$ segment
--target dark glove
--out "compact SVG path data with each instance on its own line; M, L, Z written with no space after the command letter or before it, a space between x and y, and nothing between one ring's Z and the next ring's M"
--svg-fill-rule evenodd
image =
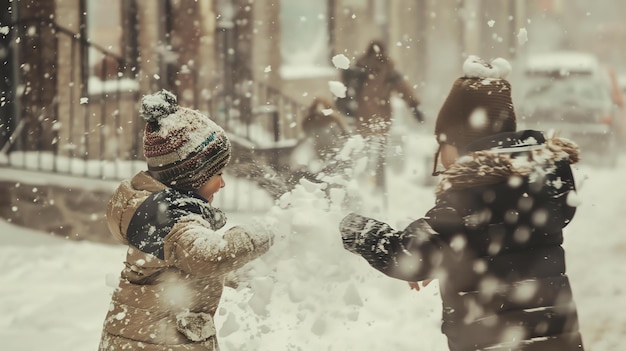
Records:
M412 106L411 111L414 116L420 123L424 123L424 115L419 105L417 105L413 107Z
M363 231L369 219L363 216L354 213L350 213L340 222L339 229L342 236L343 244L345 249L358 255L357 245L362 239Z

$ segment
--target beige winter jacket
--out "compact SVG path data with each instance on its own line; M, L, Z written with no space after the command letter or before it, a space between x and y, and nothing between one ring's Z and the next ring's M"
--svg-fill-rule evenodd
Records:
M222 293L226 274L241 267L246 263L266 252L271 244L271 234L259 227L259 233L253 233L241 227L233 227L221 235L215 231L225 222L220 222L222 214L199 197L167 188L143 171L130 180L122 182L110 201L107 212L108 226L113 235L123 242L129 245L125 265L120 278L119 287L114 291L110 307L105 319L99 351L128 350L164 351L191 350L218 350L213 319Z

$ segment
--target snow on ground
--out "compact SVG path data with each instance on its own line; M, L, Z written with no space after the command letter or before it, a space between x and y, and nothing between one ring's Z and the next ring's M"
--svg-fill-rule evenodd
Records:
M305 183L282 201L292 203L290 208L273 207L266 215L279 221L279 238L269 253L255 265L249 287L226 289L216 320L222 350L446 350L445 339L439 330L440 302L436 282L419 292L411 291L406 283L388 278L370 268L364 260L343 250L336 225L345 213L336 203L330 202L320 187ZM102 323L125 253L124 247L71 241L18 227L0 219L0 349L4 351L59 350L85 351L97 349ZM626 247L623 228L625 188L621 185L626 174L626 157L622 155L619 168L611 170L582 165L575 168L581 202L576 217L566 229L566 248L569 272L578 308L583 335L588 351L609 351L626 349L626 315L621 311L626 305L626 267L623 263ZM385 212L378 202L369 199L362 210L399 228L423 214L434 203L433 188L422 184L426 163L422 158L433 150L418 137L406 140L406 165L388 176L390 205ZM230 226L250 219L244 213L231 213Z

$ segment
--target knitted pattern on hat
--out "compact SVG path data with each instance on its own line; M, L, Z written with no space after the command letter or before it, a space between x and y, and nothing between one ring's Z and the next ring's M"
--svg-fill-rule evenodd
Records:
M469 143L477 139L502 132L516 131L516 118L511 96L511 84L505 79L511 71L511 65L504 59L498 58L488 63L475 56L469 56L464 63L463 67L464 75L456 80L438 115L435 130L439 143L446 143L456 146L461 150Z
M200 187L214 175L219 173L228 163L231 157L231 144L224 130L206 116L197 111L177 105L176 97L170 92L163 90L154 94L144 96L141 103L141 115L147 122L144 133L144 153L150 173L158 180L173 188L187 190L195 190Z

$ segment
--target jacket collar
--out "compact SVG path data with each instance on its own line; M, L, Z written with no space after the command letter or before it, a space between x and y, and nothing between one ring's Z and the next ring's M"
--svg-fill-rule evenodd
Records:
M551 137L551 138L527 142L530 140L514 140L508 139L504 142L499 142L497 138L492 138L485 149L471 151L459 158L457 162L444 171L436 190L438 196L448 191L465 189L471 187L494 184L512 180L516 177L528 177L530 182L543 178L543 175L553 172L556 168L556 163L563 160L573 164L579 161L579 149L575 143L565 138Z

